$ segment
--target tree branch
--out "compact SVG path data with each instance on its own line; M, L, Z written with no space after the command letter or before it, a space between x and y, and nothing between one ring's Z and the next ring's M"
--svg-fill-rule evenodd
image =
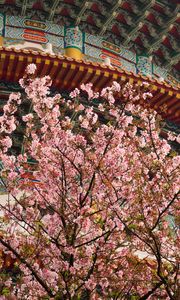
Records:
M174 196L167 206L160 212L158 217L154 225L151 229L152 232L154 229L155 229L159 222L161 217L168 209L173 203L176 199L180 192L179 190Z
M36 279L37 281L43 288L48 294L51 297L55 296L54 295L51 290L48 286L36 272L28 262L14 249L6 242L0 237L0 241L3 246L5 247L15 255L19 261L25 265Z
M159 282L149 291L144 295L139 298L139 300L145 300L149 298L149 296L150 296L159 288L163 285L163 282L161 281Z

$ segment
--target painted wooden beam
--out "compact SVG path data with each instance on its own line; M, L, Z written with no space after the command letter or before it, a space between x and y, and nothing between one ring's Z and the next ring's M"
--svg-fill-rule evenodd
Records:
M24 16L26 14L27 4L28 4L28 0L23 0L23 2L21 12L21 16Z
M127 38L124 40L123 45L126 46L127 46L138 30L143 26L143 22L146 17L147 17L149 13L149 8L150 10L153 5L154 5L156 1L155 0L147 1L150 2L146 5L145 5L144 9L143 9L141 14L136 21L135 25L134 23L133 25L133 29L129 32L127 34Z
M120 6L122 5L123 1L124 0L118 0L111 10L109 14L109 16L106 20L104 24L102 24L102 27L99 32L99 35L103 35L107 29L107 28L114 18L117 17L118 13L118 11L117 11Z
M80 8L80 10L77 16L75 23L76 26L80 24L79 23L81 22L81 19L85 11L89 8L92 3L92 1L90 1L84 0Z
M158 37L153 43L149 44L149 48L147 53L150 54L156 49L157 49L163 40L164 38L167 34L172 28L172 26L180 16L180 15L179 11L177 14L177 10L176 8L176 12L175 16L174 16L166 23L165 28L161 31L159 33Z
M168 70L172 68L171 67L175 64L178 63L179 59L180 60L180 52L170 58L166 64L163 66L168 69Z
M56 0L52 2L54 3L53 4L51 9L50 12L48 19L50 21L52 21L57 7L60 1L61 0Z

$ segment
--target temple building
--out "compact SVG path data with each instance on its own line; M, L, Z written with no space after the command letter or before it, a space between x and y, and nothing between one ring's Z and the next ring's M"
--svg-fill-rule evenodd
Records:
M180 55L179 48L180 32L180 17L178 0L52 0L0 0L0 116L3 112L3 107L11 92L21 91L18 80L24 76L26 67L29 63L35 63L37 67L37 76L49 75L52 80L52 92L68 92L84 83L93 82L94 89L98 91L116 81L123 85L128 82L140 85L144 82L148 82L153 96L149 105L159 112L165 121L163 135L169 130L180 134ZM13 137L13 145L14 153L21 153L23 145L23 128L19 127ZM5 190L0 181L0 201L4 201ZM12 264L7 255L7 263L4 258L6 269ZM35 181L28 170L27 175L31 182ZM29 108L24 105L23 109L26 113Z
M165 129L172 130L178 133L180 121L180 71L179 34L180 22L179 5L177 0L103 0L94 0L90 1L82 0L0 0L0 115L4 104L12 91L19 91L19 79L23 77L27 65L34 62L37 66L37 76L49 75L52 80L52 90L63 92L69 91L83 83L92 82L96 91L111 84L113 80L123 84L127 82L141 84L146 80L149 84L153 95L150 105L160 113L166 121ZM17 132L14 141L14 147L18 152L22 144L22 132Z

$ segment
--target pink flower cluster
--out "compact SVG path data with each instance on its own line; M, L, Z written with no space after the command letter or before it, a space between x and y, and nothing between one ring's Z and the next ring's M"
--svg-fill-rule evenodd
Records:
M9 272L3 272L3 288L15 299L88 299L92 300L119 299L174 299L178 291L179 238L178 219L179 201L179 169L180 157L170 148L169 141L179 139L173 134L168 134L168 141L160 137L160 129L156 113L143 108L136 103L140 100L147 100L152 94L145 82L140 89L127 83L123 88L116 82L104 89L98 94L94 92L92 84L83 85L70 93L70 99L65 99L60 95L50 96L50 77L32 78L36 68L31 64L27 69L28 75L20 81L32 106L32 112L21 117L26 124L26 138L24 142L24 152L15 158L5 153L11 145L10 133L16 128L15 113L20 102L20 94L12 94L4 110L4 114L0 121L1 126L0 157L4 167L0 175L6 179L7 188L13 201L8 201L6 205L0 204L3 214L2 219L5 225L1 230L0 239L0 249L9 259L19 272L16 278ZM29 157L35 164L26 164Z
M17 110L18 105L22 104L21 103L21 97L20 93L12 93L9 98L8 102L3 108L4 113L3 116L0 117L0 137L1 135L0 142L0 152L7 152L8 149L12 146L12 142L10 136L9 136L16 128L16 121L14 115Z

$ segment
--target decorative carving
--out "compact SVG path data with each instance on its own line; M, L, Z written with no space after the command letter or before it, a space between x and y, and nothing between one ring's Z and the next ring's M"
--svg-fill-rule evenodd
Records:
M102 30L104 31L104 39L108 42L121 47L122 43L127 41L128 49L134 49L138 54L154 52L154 60L158 64L165 65L171 55L172 51L178 52L178 42L175 37L179 27L177 20L179 18L177 1L162 0L160 4L157 0L155 7L152 0L107 0L103 1L99 0L76 0L72 1L54 0L55 1L47 0L40 1L34 0L0 0L0 9L1 13L6 13L6 27L17 27L18 30L13 32L12 28L6 28L7 32L8 38L22 39L22 34L21 28L45 32L45 39L38 34L39 38L39 42L48 42L52 43L54 47L63 47L64 25L69 26L72 24L79 24L80 31L95 35ZM36 40L35 33L26 32L24 37L31 40L34 35L34 41ZM170 42L169 49L163 45L163 36L167 36L168 44ZM175 61L171 67L171 71L174 75L179 76L177 70L172 66L177 64ZM136 26L139 24L139 20L145 25L142 30L137 30ZM135 39L140 38L142 43L140 43ZM9 18L11 19L11 24L8 24ZM49 19L53 20L53 23L48 22ZM156 53L159 48L163 50ZM102 28L105 23L107 28ZM91 51L92 49L87 48L87 51ZM2 29L0 29L0 33L2 36ZM128 40L128 33L132 33L130 34ZM16 18L17 14L20 18ZM24 19L23 15L27 16ZM158 5L159 9L156 9ZM11 17L9 15L15 16Z
M141 73L143 75L152 75L152 64L149 58L150 57L144 56L137 56L137 69L138 73Z
M16 27L25 28L29 28L52 33L58 35L64 36L64 27L56 24L52 24L52 23L48 21L44 22L28 19L24 17L10 16L6 16L6 26Z
M135 74L137 72L136 67L136 65L122 58L120 58L120 62L123 69L127 70L129 72L133 72Z
M77 48L82 51L83 51L83 33L79 30L78 26L73 26L65 28L65 48L72 47Z
M103 39L101 36L93 35L87 33L85 36L85 43L86 43L100 47L102 47L102 43Z
M167 70L163 68L160 68L162 67L155 65L157 64L153 64L153 74L158 77L160 78L164 78L162 79L167 80Z
M0 36L4 35L3 34L4 28L4 15L0 13Z
M25 27L33 28L41 30L45 30L47 26L46 25L45 23L40 22L33 20L26 20L25 18L24 23Z
M119 47L114 44L108 43L110 42L103 41L102 44L103 47L109 49L111 51L115 52L120 53L121 51L120 47Z
M85 44L85 55L91 57L98 58L99 60L101 53L101 49L96 47Z

